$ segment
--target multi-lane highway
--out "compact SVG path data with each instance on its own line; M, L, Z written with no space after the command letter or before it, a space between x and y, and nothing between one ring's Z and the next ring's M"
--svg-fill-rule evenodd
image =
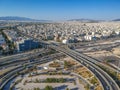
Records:
M93 51L111 50L112 48L114 48L120 45L120 42L119 43L111 43L111 44L100 44L100 45L86 45L86 46L81 46L79 48L73 48L79 51L79 52L81 52L81 53L85 53L85 52L92 52ZM80 49L79 49L80 48Z
M48 50L42 49L37 49L39 50L34 50L26 52L13 55L7 56L0 58L0 63L9 61L16 60L22 58L26 58L27 57L28 59L28 56L32 56L42 53L44 53L48 52ZM45 52L43 52L43 51L44 51Z
M53 48L64 53L69 56L82 63L83 65L88 66L90 66L88 68L98 77L102 84L104 88L104 90L120 90L120 89L114 80L104 71L100 68L91 62L94 61L92 60L94 59L89 57L74 51L73 50L60 48L56 46L50 46Z
M42 44L49 45L49 47L65 54L73 58L84 65L84 66L88 67L88 69L92 71L97 77L100 81L101 82L104 89L105 90L120 90L120 89L116 83L108 74L95 64L96 62L97 64L96 60L93 60L95 59L89 57L82 54L69 49L63 48L60 47L55 45L49 44L47 42L39 40L35 38L35 40L40 41ZM46 59L38 60L34 62L28 64L26 65L33 64L31 65L36 64L43 62L47 62L51 60L48 58ZM4 77L1 81L1 87L3 87L4 83L5 82L9 80L6 80L6 77L7 77L8 78L10 74L7 74L7 76L4 76L5 78ZM17 71L25 69L23 67L18 69L15 71L10 72L13 74L17 73L15 72ZM24 34L24 33L21 34L34 39L32 36ZM21 33L20 30L19 33Z
M38 56L43 54L48 53L51 51L46 49L47 50L43 49L40 49L42 50L38 50L37 52L30 52L18 54L10 56L5 57L7 58L2 58L0 61L0 69L8 67L12 65L18 65L24 62L29 62L26 60L34 59L34 57L38 57ZM13 56L13 57L12 58L12 56Z
M57 54L53 54L45 56L41 58L34 60L36 61L30 62L25 62L27 63L24 62L20 65L5 73L3 74L5 75L1 75L0 78L0 88L1 90L8 81L16 76L17 72L22 72L20 71L25 70L26 67L30 65L30 66L34 66L35 65L44 63L54 60L54 58L57 58L63 56L63 54L61 53L55 53ZM12 77L11 78L11 76L12 76Z
M51 44L50 45L49 44L45 42L32 37L33 36L27 35L23 33L19 30L18 29L19 34L20 32L21 34L34 39L43 43L44 43L46 44L44 45L49 45L50 48L54 49L60 52L62 52L67 55L82 63L83 63L83 64L88 66L89 64L89 67L88 68L98 77L102 84L104 88L104 90L120 90L119 86L118 86L114 80L104 71L92 62L93 60L95 63L96 59L95 61L94 59L89 57L82 54L69 49L61 48L57 45L58 46Z
M94 59L79 53L69 49L65 49L64 47L64 49L57 46L51 46L51 48L52 48L59 51L60 52L61 52L71 57L80 62L85 66L89 67L87 68L89 69L96 75L101 82L104 88L104 90L119 90L119 87L118 86L112 78L105 72L97 66L94 64L93 65L93 60L95 63L95 60ZM42 62L46 61L47 58L47 62L48 61L51 59L47 57L46 59L41 58L43 59L41 60L42 59L39 60L35 60L37 61L33 63L35 64L36 62L38 65L38 62ZM19 69L14 69L17 71L25 69L23 67L19 67ZM6 75L3 76L6 77ZM15 73L14 71L13 73ZM5 81L4 79L3 81Z

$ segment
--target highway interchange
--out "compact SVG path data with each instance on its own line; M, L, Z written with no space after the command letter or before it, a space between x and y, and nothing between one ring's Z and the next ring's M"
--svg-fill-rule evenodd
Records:
M62 52L69 56L82 63L84 64L82 65L88 66L89 64L89 67L88 68L98 77L102 84L104 88L104 90L119 90L119 87L118 86L112 78L105 72L97 66L90 61L93 61L93 59L82 54L76 52L72 50L66 49L67 50L57 47L53 46L53 48L57 49L57 50Z
M39 40L35 39L36 40L41 42L43 46L44 44L46 48L47 47L48 47L53 49L59 52L62 52L57 54L60 55L62 54L60 53L64 53L62 55L64 54L71 57L77 61L81 63L94 73L96 77L100 80L101 84L102 85L104 90L120 90L119 86L116 83L107 73L95 64L96 63L100 63L96 61L96 60L81 53L79 53L75 51L68 48L63 48L57 45L52 45L54 44L47 43L44 41ZM56 54L52 56L46 56L45 58L41 58L37 60L36 60L33 62L28 62L24 61L24 63L22 60L22 62L18 60L18 62L13 63L14 61L16 59L12 59L13 61L10 61L14 64L10 64L10 66L17 65L20 63L21 64L9 72L4 75L0 76L0 88L1 90L8 81L18 75L17 74L16 72L21 72L26 69L25 68L24 66L23 68L23 63L27 68L27 66L29 67L30 65L34 65L33 66L39 63L40 64L48 62L52 60L58 55ZM21 35L25 35L26 34L24 34L21 32L20 31L18 32L23 34ZM27 36L33 38L34 40L34 38L28 35L25 36ZM2 62L5 62L6 60L5 58L5 61ZM5 64L3 63L0 65ZM16 57L15 55L14 57ZM13 77L10 77L11 76Z
M33 67L35 65L44 63L48 62L52 60L54 60L54 58L60 57L64 55L61 53L57 53L49 55L48 55L41 58L38 58L33 61L30 62L29 60L25 61L20 62L22 63L17 62L18 65L17 66L15 65L17 64L13 64L9 66L16 66L15 68L11 70L8 72L4 73L4 75L1 75L0 78L0 89L4 88L4 86L11 78L11 76L14 77L16 76L17 72L20 72L26 69L26 67L29 68L29 67Z

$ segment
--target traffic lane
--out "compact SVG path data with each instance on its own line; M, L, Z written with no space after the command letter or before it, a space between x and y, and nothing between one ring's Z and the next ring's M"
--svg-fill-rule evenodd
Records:
M64 53L65 53L69 54L67 55L73 57L75 60L77 55L78 57L78 55L75 54L77 53L72 53L69 51L64 51L63 49ZM106 82L108 81L103 79L104 82ZM78 60L82 58L80 56ZM110 86L110 84L107 84L107 86ZM103 87L106 88L106 86ZM95 66L95 68L96 68L96 67ZM104 75L104 74L103 73L103 75ZM114 90L114 89L113 88L113 90ZM116 90L117 90L117 89L116 88Z

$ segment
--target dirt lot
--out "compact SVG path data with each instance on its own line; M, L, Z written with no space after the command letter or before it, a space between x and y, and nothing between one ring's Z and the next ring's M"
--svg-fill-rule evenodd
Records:
M80 67L75 69L74 72L79 74L80 75L85 78L89 78L93 76L91 72L86 68L82 66Z
M114 64L118 66L118 63L120 59L119 57L116 56L118 55L115 55L111 52L103 50L103 51L90 52L86 53L85 54L92 57L97 59L98 60L102 62L105 62Z

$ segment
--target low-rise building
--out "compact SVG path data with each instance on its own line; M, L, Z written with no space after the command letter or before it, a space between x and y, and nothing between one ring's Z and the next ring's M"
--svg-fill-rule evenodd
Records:
M2 34L1 36L0 34L0 48L1 46L3 50L4 48L4 50L8 48L7 44L6 43L5 39Z
M4 45L5 43L6 45L5 39L1 34L0 37L0 46Z
M24 40L26 39L19 41L21 42L16 42L16 48L18 52L30 50L35 48L39 47L39 42L34 41L30 39Z

